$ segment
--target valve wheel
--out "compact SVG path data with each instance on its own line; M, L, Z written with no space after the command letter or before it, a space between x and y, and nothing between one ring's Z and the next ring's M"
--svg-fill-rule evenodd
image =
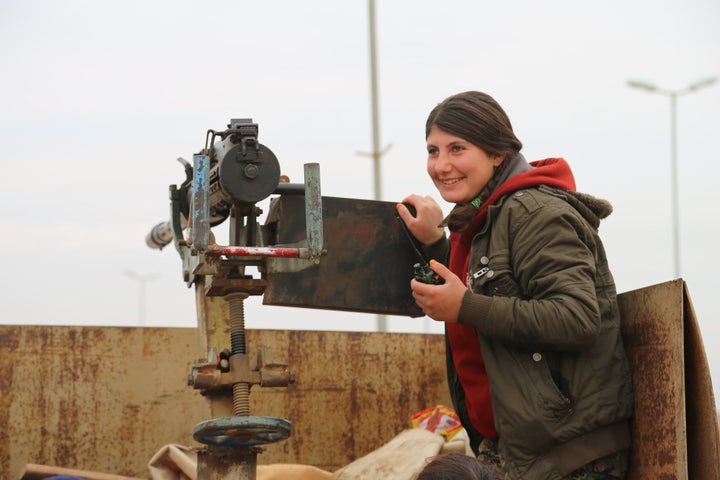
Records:
M291 424L288 420L270 417L244 416L217 418L204 421L196 425L193 436L198 442L208 445L227 446L251 446L272 443L287 439L291 433Z

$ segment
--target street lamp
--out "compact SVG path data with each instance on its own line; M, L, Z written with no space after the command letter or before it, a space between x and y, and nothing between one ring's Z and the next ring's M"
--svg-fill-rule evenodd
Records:
M154 274L150 274L142 275L128 269L125 269L124 274L130 278L136 280L138 283L138 322L140 326L144 326L145 322L145 295L146 285L149 280L157 279L158 275Z
M389 146L382 150L380 148L380 138L378 97L376 32L375 11L375 0L368 0L369 35L370 45L370 70L371 92L372 133L373 149L371 153L366 156L372 156L373 162L374 194L374 200L381 200L382 192L381 158L388 150ZM387 321L386 316L382 314L377 314L377 332L383 332L387 331Z
M671 189L672 211L674 272L675 278L680 278L680 250L678 182L676 115L676 105L678 97L690 93L694 92L704 87L712 85L717 81L717 76L702 79L694 82L682 89L672 90L661 89L654 84L640 80L628 80L628 86L665 96L670 99L671 131Z

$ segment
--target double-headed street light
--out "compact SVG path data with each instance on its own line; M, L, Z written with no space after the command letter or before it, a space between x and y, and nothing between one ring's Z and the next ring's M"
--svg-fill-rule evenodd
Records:
M690 93L694 92L704 87L712 85L717 81L717 77L709 77L692 83L685 88L674 90L670 90L662 89L651 83L639 80L628 80L628 86L669 97L670 101L671 129L671 192L672 208L673 242L674 274L675 278L680 278L681 274L680 261L679 207L677 149L676 116L676 105L678 97Z
M158 275L154 274L147 274L143 275L129 269L125 269L124 274L128 277L138 282L138 323L141 327L145 325L145 309L146 285L148 281L158 278Z

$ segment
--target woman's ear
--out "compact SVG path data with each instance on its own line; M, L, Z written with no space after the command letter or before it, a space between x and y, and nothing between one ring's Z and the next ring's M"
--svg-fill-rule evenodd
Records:
M495 155L497 156L492 157L493 167L496 168L500 166L503 162L505 159L505 155L503 154L499 155Z

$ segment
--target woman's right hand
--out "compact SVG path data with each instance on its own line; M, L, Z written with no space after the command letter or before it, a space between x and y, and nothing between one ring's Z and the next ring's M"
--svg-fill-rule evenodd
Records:
M433 243L440 239L444 234L444 229L439 226L444 217L441 208L433 198L429 196L423 196L412 194L403 199L402 203L397 204L397 210L400 217L414 237L423 244L428 245ZM416 211L415 217L403 203L412 204Z

